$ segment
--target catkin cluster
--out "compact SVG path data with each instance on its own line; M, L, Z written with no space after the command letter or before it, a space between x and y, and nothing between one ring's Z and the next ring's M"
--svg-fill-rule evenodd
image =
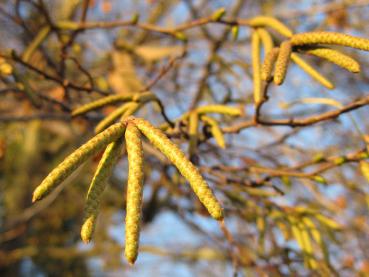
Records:
M104 153L98 165L87 194L84 215L84 219L81 230L81 238L86 243L91 240L99 211L101 196L106 186L107 180L116 164L121 152L122 138L125 137L129 165L128 173L126 217L126 235L125 256L130 264L134 263L138 254L140 226L142 207L142 197L144 176L143 159L143 153L141 133L173 163L189 183L195 193L214 219L223 220L222 208L196 167L186 158L185 154L160 131L145 120L132 117L126 117L123 112L123 119L102 131L71 154L49 174L35 190L33 194L33 201L41 200L70 175L79 166L95 154L105 148ZM220 111L226 114L241 114L239 109L237 113L235 109L218 105L213 106L203 107L195 114L197 118L207 113ZM205 120L211 125L219 141L219 127L215 121L205 116ZM127 110L135 110L140 103L131 103Z
M69 176L83 163L89 158L97 153L109 144L115 141L124 134L125 126L122 122L113 125L104 131L100 133L79 148L71 154L60 164L54 169L49 174L35 190L33 193L33 202L40 200L46 196L57 186L62 182Z
M287 71L289 60L290 59L303 69L309 75L324 86L330 89L334 89L334 85L325 77L295 53L291 51L295 51L300 53L304 53L325 59L353 73L357 73L360 72L360 64L353 58L337 50L324 47L320 45L336 45L349 47L362 50L369 51L369 40L344 34L332 32L306 32L308 33L293 34L288 41L282 42L279 48L275 48L269 51L264 60L261 71L261 78L265 81L271 81L273 68L275 65L274 79L274 83L278 85L282 84Z
M197 148L198 141L202 138L200 131L200 124L202 121L203 126L207 126L211 134L214 138L216 142L221 148L225 148L225 142L223 134L219 125L218 121L207 115L210 114L218 114L230 116L234 117L243 115L243 110L239 107L234 107L223 105L208 105L199 107L181 116L180 121L188 126L189 142L188 152L190 157L194 154ZM163 126L163 130L164 129L169 126Z
M208 185L202 177L197 168L188 160L183 152L172 142L166 137L164 133L150 124L149 122L143 119L135 118L132 120L140 131L147 137L149 141L169 159L177 168L181 174L189 183L193 190L212 217L218 220L223 219L223 213L220 205Z
M265 29L260 27L265 25L259 23L259 27L253 30L251 37L252 64L253 76L253 93L255 106L258 106L264 99L262 84L262 80L269 81L269 77L265 75L267 74L265 66L269 65L261 65L261 50L263 47L263 52L265 57L271 53L275 54L274 45L273 39L270 33ZM274 22L276 19L262 17L257 20L265 20ZM272 68L274 64L274 60L270 66L271 68L269 74L271 74ZM271 59L269 57L266 61ZM275 59L278 57L276 55Z

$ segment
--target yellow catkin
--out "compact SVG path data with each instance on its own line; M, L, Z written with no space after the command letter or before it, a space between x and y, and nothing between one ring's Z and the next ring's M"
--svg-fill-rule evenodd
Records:
M95 133L98 133L104 130L112 124L120 117L124 118L131 115L141 108L143 104L141 103L133 102L129 102L119 107L111 113L98 123L98 124L95 128Z
M132 101L143 103L150 102L148 101L153 101L157 100L156 95L150 92L140 92L142 93L137 93L133 95Z
M155 96L150 92L146 92L144 93L129 94L119 95L115 95L104 97L95 101L86 104L80 107L79 107L72 111L72 116L76 116L84 114L91 111L102 107L107 105L112 104L119 102L133 101L138 102L146 102L151 100L155 98Z
M177 168L181 174L186 179L201 202L206 208L212 217L218 220L223 220L223 215L222 208L206 182L202 177L197 168L188 160L183 152L179 148L179 147L169 140L167 136L158 129L153 126L146 120L137 118L132 119L142 133L148 138L150 142L166 156Z
M334 85L327 79L310 65L310 64L305 61L296 54L294 53L292 53L291 57L292 61L296 63L299 66L309 75L317 81L324 86L329 89L334 89Z
M210 131L215 140L220 147L224 149L225 147L225 140L223 134L219 125L217 121L214 119L210 117L206 116L202 116L201 119L203 121L208 125L210 126Z
M261 76L262 80L269 82L272 78L272 74L274 66L275 63L279 54L279 48L275 47L277 48L273 48L265 57L261 70Z
M224 7L222 7L220 8L215 11L214 12L211 16L211 18L213 21L217 21L221 20L224 15L225 15L226 11Z
M53 189L66 179L69 175L90 157L98 152L112 142L116 140L123 135L126 126L122 123L116 123L104 131L100 133L83 145L76 150L71 154L61 163L49 173L49 174L42 182L33 192L33 202L40 200L50 193Z
M266 54L268 53L273 49L274 45L272 37L268 31L263 28L259 28L258 27L257 32L262 42L264 51L264 54Z
M95 128L95 133L99 133L104 130L112 124L128 109L129 105L133 104L137 104L135 103L126 103L116 109L99 122Z
M275 64L274 83L277 85L281 85L284 81L287 71L292 51L291 41L284 41L280 46L280 48L278 56Z
M362 38L340 33L332 32L308 32L304 33L296 34L291 37L291 42L293 46L311 45L316 44L323 44L338 45L350 47L362 50L369 51L369 39Z
M189 150L188 148L189 155L190 157L195 154L197 147L198 137L199 117L197 112L195 111L191 111L189 117L189 127L188 125L189 131Z
M128 160L129 167L128 172L127 198L126 215L126 230L125 253L127 259L130 264L134 264L138 254L141 214L142 204L143 182L144 177L143 174L144 170L143 165L143 155L142 144L140 136L140 132L133 123L128 123L125 135Z
M22 56L23 61L28 62L30 59L32 55L40 45L47 37L49 34L51 30L50 26L46 26L42 28L34 38L25 50Z
M232 25L231 32L232 40L235 41L238 39L239 31L239 26L237 25L233 26Z
M322 58L323 58L341 67L351 72L356 73L360 72L360 64L355 60L349 56L339 51L333 49L325 48L319 48L315 49L307 50L306 53Z
M206 106L198 107L196 110L199 115L211 113L215 113L228 115L233 116L238 116L242 115L242 111L241 107L233 107L225 105L208 105Z
M143 105L143 103L132 103L124 113L121 118L121 121L125 120L128 117L132 115L140 109Z
M84 221L81 230L81 236L82 240L86 243L90 242L94 231L97 218L99 211L100 202L101 196L106 186L108 177L110 176L115 165L118 159L121 152L122 139L118 139L118 140L109 144L106 149L99 163L91 183L87 194L84 212Z
M255 105L256 105L261 102L262 97L261 84L261 78L260 74L261 70L260 53L260 38L259 34L255 31L253 31L251 37L251 44L252 58L253 80L253 93Z
M272 28L284 36L289 37L291 37L293 34L291 30L279 20L273 17L263 16L257 16L247 21L248 24L252 27L268 27Z

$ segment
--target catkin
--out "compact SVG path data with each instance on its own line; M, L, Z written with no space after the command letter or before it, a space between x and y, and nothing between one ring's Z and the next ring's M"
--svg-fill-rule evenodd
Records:
M291 41L284 41L280 46L280 48L278 56L275 64L274 83L277 85L281 85L283 82L285 78L287 71L290 58L292 51Z
M218 21L221 20L224 15L225 15L226 11L224 7L222 7L218 9L211 15L211 19L214 21Z
M255 31L252 32L251 41L252 60L253 78L253 88L254 92L253 93L255 105L256 105L261 102L262 98L261 83L261 78L260 73L261 69L260 58L260 38L259 34Z
M258 27L257 32L262 42L264 50L264 54L266 54L270 52L273 49L274 45L272 37L268 31L263 28L259 28Z
M309 64L297 55L298 54L292 53L291 58L295 63L299 66L308 74L313 78L324 86L329 89L334 89L334 85L327 79L316 70Z
M118 102L132 101L132 95L111 95L113 96L108 96L86 104L80 107L79 107L72 111L72 116L76 116L84 114L88 112L102 107L111 104Z
M351 72L356 73L360 72L360 66L358 62L349 56L339 51L333 49L325 48L319 48L315 49L307 50L306 53L322 58L323 58L341 67Z
M62 182L77 168L90 157L97 153L99 151L112 142L116 140L123 135L126 126L122 123L116 123L104 131L100 133L83 145L76 150L71 154L61 163L49 173L49 174L42 182L33 192L33 202L40 200L47 195L57 186Z
M307 32L305 33L296 34L291 37L291 42L293 46L297 46L317 44L328 44L345 46L367 51L369 51L369 39L362 38L340 33L332 32Z
M197 146L198 138L198 134L199 118L198 113L195 111L191 111L189 117L189 127L188 125L189 131L189 150L188 150L190 158L191 156L195 154Z
M40 30L28 46L25 50L23 54L22 53L22 58L24 62L28 62L30 59L32 55L47 37L49 34L51 30L51 27L49 26L45 26Z
M133 95L132 101L136 102L145 103L150 101L154 101L157 100L156 95L150 92L145 92L143 93L137 93Z
M196 110L199 115L211 113L215 113L228 115L233 116L238 116L242 115L242 111L240 107L233 107L225 105L208 105L206 106L198 107Z
M99 211L100 202L101 196L106 186L108 177L110 176L115 165L118 159L121 152L122 140L118 138L118 140L109 144L106 149L99 163L91 183L87 194L84 212L84 221L81 230L81 237L84 242L87 243L91 240L95 227L96 221Z
M95 128L95 133L99 133L104 130L109 126L115 122L128 108L131 103L126 103L128 104L124 104L116 109L99 122Z
M130 264L134 264L138 254L139 240L140 227L142 203L143 183L144 176L143 175L144 170L143 165L143 152L140 132L133 123L128 123L125 135L128 160L129 167L128 172L127 198L126 215L126 230L125 253L127 259Z
M143 103L132 103L132 105L129 105L128 109L125 111L121 117L121 121L125 120L128 117L132 115L137 111L143 106Z
M236 41L238 37L239 33L239 26L237 25L233 26L232 26L231 30L231 34L233 41Z
M223 213L220 205L208 185L202 177L197 168L188 160L183 152L179 148L179 147L169 140L166 135L152 125L147 121L143 119L134 118L132 119L141 132L148 138L150 142L166 156L177 168L182 175L189 183L195 193L204 206L205 206L212 217L218 220L223 219Z
M112 124L120 117L124 118L131 115L137 111L144 104L140 103L134 102L130 102L123 105L115 110L98 123L98 124L95 128L95 133L98 133L104 130Z
M210 126L210 131L215 140L220 147L224 149L225 147L225 140L223 134L219 125L217 121L214 119L210 117L206 116L202 116L201 119L203 121L208 125Z
M287 37L291 37L293 34L291 30L279 20L273 17L263 16L258 16L246 21L252 27L268 27L272 28L281 34Z
M265 57L261 70L261 76L262 80L269 82L272 78L272 73L274 66L275 63L279 54L279 48L276 47L269 51Z
M104 97L95 101L86 104L80 107L79 107L72 111L72 116L76 116L84 114L88 112L102 107L111 104L119 102L133 101L138 102L146 102L156 97L150 92L146 92L144 93L127 94L121 95L115 95Z

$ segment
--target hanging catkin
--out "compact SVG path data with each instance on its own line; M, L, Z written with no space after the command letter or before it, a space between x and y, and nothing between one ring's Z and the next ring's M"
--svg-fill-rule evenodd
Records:
M185 154L158 129L153 126L146 120L137 118L130 119L135 123L140 131L148 138L150 142L166 156L177 168L189 183L195 193L213 218L219 220L223 219L223 213L220 205L208 185L202 177L197 168L186 158Z
M327 79L316 70L309 64L297 55L298 54L292 53L291 56L292 61L296 63L299 66L308 74L317 81L324 86L329 89L334 89L334 85Z
M121 95L117 95L107 96L79 107L72 111L72 116L76 116L84 114L88 112L102 107L107 105L112 104L119 102L133 101L136 102L147 102L155 99L155 95L154 95L150 92L146 92L142 93L126 94Z
M132 122L128 122L125 134L128 162L129 167L128 170L128 175L126 217L126 230L125 253L127 259L130 264L134 264L138 254L139 240L140 226L141 218L142 200L144 172L143 163L143 155L142 144L140 136L141 136L140 132Z
M357 73L360 72L360 64L355 60L349 56L339 51L333 49L325 48L317 48L315 49L307 50L306 53L322 58L323 58L341 67L353 73Z
M123 119L126 117L131 115L141 108L143 104L142 103L134 102L129 102L119 107L111 113L98 123L98 124L95 128L95 133L98 133L102 131L108 127L112 124L120 117L124 117Z
M91 240L95 227L97 217L99 212L100 202L101 197L104 190L106 186L108 177L110 176L115 165L118 159L121 152L122 139L118 139L118 140L109 144L106 149L99 163L91 183L87 194L84 212L84 221L81 230L81 237L84 242L87 243Z
M279 20L273 17L263 16L257 16L245 22L251 26L252 27L268 27L272 28L281 34L287 37L291 37L293 34L291 30Z
M292 46L290 41L284 41L280 46L280 48L278 56L275 65L274 79L274 83L277 85L281 85L283 82L285 78L287 71L292 51Z
M206 106L198 107L196 110L199 115L211 113L215 113L233 116L238 116L242 115L242 111L241 107L233 107L225 105L208 105Z
M260 73L261 75L260 48L260 38L258 32L254 30L252 31L251 40L252 61L253 77L253 89L254 101L255 105L256 105L261 102L262 97L261 84L261 78Z
M273 49L274 45L272 37L268 31L263 28L259 28L258 27L257 32L260 38L263 45L264 52L264 56L268 53Z
M199 117L197 112L195 111L191 111L189 117L189 132L188 130L189 136L189 147L188 152L190 157L195 154L197 148L198 136Z
M122 123L116 123L104 131L100 133L76 150L71 154L61 163L49 173L49 174L42 182L33 192L33 202L40 200L48 194L57 186L62 182L77 168L90 157L92 156L112 142L116 140L123 135L126 126Z
M119 102L124 102L133 100L132 99L132 95L111 95L113 96L108 96L86 104L77 108L72 111L72 116L76 116L84 114L88 112L102 107L107 105L112 104Z
M201 116L201 120L205 122L210 127L210 131L212 135L217 143L221 148L225 148L225 140L223 134L219 125L217 121L214 119L210 117L203 115L205 116Z
M262 80L269 82L272 78L272 74L275 63L279 54L279 48L275 47L270 51L267 54L264 60L261 71L261 76Z
M128 117L132 115L140 109L140 108L145 104L140 102L136 102L134 103L129 103L131 104L123 114L124 115L122 115L120 120L122 121L126 119Z
M332 32L308 32L304 33L296 34L291 37L291 42L293 46L311 45L316 44L325 44L338 45L350 47L362 50L369 51L369 39L362 38L340 33Z
M109 114L96 125L95 129L95 133L99 133L104 130L116 121L128 108L131 103L126 103L119 107Z

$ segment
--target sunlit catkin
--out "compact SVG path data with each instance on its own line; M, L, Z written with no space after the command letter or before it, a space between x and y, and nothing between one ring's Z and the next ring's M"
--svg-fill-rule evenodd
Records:
M120 117L126 117L131 115L137 111L143 105L142 103L134 102L130 102L121 106L116 109L102 120L101 120L95 128L95 133L98 133L104 130L112 124Z
M100 202L101 196L106 186L108 177L110 176L115 165L118 159L121 152L122 139L118 139L118 140L109 144L106 149L99 163L89 188L86 199L84 214L84 221L81 230L81 237L84 243L88 243L91 239L94 231L97 218L99 212Z
M261 72L260 51L260 37L256 30L252 31L251 40L252 61L253 77L253 91L254 101L255 105L256 105L261 102L262 97L261 84L261 78L260 74Z
M280 48L278 56L275 65L274 79L274 83L277 85L281 85L283 82L285 78L287 71L292 51L292 46L290 41L284 41L280 46Z
M121 121L125 120L128 117L132 115L138 111L143 105L144 104L140 102L136 102L134 103L130 103L130 104L127 109L123 114L121 117Z
M269 51L265 57L261 70L261 76L262 80L269 82L272 78L272 74L275 63L279 54L279 48L276 47Z
M338 45L350 47L362 50L369 51L369 39L362 38L340 33L332 32L308 32L304 33L296 34L291 37L291 42L293 46L311 45L318 44L323 44Z
M84 114L91 111L102 107L107 105L112 104L119 102L131 101L132 99L132 95L111 95L113 96L108 96L86 104L73 110L72 112L72 116L76 116Z
M323 58L341 67L351 72L356 73L360 72L360 64L355 60L349 56L339 51L333 49L325 48L319 48L315 49L307 50L306 53L322 58Z
M223 219L223 213L220 205L206 182L202 177L197 168L188 160L183 152L158 129L153 126L147 121L143 119L134 118L133 121L144 135L148 138L150 142L166 156L177 168L189 183L193 190L212 217L218 220Z
M138 254L141 214L142 204L143 182L144 177L143 174L144 170L143 165L143 152L140 132L134 124L131 122L127 124L127 128L125 134L128 162L129 167L128 170L128 175L126 217L126 230L125 253L127 259L130 264L134 264Z
M268 31L263 28L259 28L258 27L257 32L262 42L264 51L264 55L265 55L271 51L273 49L274 45L272 37Z
M329 89L334 89L334 85L327 79L310 65L310 64L305 61L296 54L292 52L291 57L292 61L296 63L299 66L308 74L317 81L324 86Z
M189 116L189 132L188 130L189 136L189 147L188 152L190 157L195 154L197 147L198 137L199 117L197 112L196 111L192 111Z
M155 96L150 92L146 92L142 93L128 94L117 95L107 96L79 107L72 111L72 116L76 116L81 115L104 106L112 104L119 102L133 101L138 102L145 102L156 99L155 98Z
M205 106L202 106L197 108L196 110L199 115L203 114L214 113L222 114L232 116L238 116L242 115L243 111L242 111L241 107L233 107L225 105L209 105Z
M225 140L223 134L219 125L217 121L214 119L210 117L206 116L202 116L201 119L203 121L210 127L210 131L212 135L217 143L221 148L225 148Z
M95 128L95 133L99 133L104 130L116 121L128 108L131 103L126 103L119 107L109 114L103 119L99 122Z
M116 140L123 135L125 127L124 123L116 123L104 131L100 133L76 150L71 154L61 163L49 173L49 174L42 182L33 192L33 202L40 200L47 195L57 186L67 178L76 169L84 162L89 158L105 147L112 142Z
M247 20L247 23L252 27L268 27L272 28L281 34L287 37L291 37L293 34L291 30L279 20L273 17L263 16L257 16L249 20Z

